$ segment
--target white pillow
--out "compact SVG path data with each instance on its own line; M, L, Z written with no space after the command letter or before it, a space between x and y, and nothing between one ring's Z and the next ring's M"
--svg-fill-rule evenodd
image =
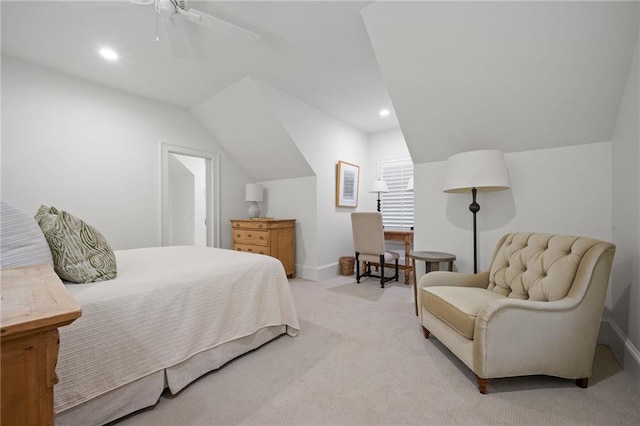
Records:
M37 222L26 212L2 200L0 203L0 265L2 268L45 264L53 265L52 255L48 244Z

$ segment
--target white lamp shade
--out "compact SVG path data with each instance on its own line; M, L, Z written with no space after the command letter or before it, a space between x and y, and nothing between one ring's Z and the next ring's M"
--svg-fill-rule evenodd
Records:
M263 191L264 189L262 185L256 184L246 184L246 195L245 200L248 201L263 202Z
M457 154L448 158L447 167L443 191L449 193L463 193L475 188L479 191L487 192L504 190L510 188L510 181L505 162L503 153L498 150L479 150Z
M390 191L389 190L386 181L382 180L379 180L375 181L370 192L372 193L376 192L380 193L385 192L385 193Z
M413 176L411 177L410 177L409 181L405 190L408 191L413 191L414 189L414 180Z

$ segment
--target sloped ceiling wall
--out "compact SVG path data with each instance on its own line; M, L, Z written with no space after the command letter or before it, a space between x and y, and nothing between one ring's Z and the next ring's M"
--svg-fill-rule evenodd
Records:
M274 113L251 77L246 77L220 93L191 109L191 112L205 129L215 137L228 154L249 176L255 182L314 176L313 171Z
M443 160L455 153L476 149L491 148L512 152L611 140L614 126L638 33L638 2L377 2L363 9L362 15L414 162L420 163Z

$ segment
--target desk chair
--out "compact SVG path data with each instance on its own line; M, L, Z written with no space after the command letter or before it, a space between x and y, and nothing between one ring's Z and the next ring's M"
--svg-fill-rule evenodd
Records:
M381 213L376 212L372 213L351 213L353 239L355 254L357 284L360 283L360 278L365 277L369 277L380 278L381 288L384 288L384 283L393 280L398 281L398 261L399 257L398 253L386 251L384 243L384 233ZM385 277L384 271L385 263L389 262L395 260L395 274L391 277ZM380 275L373 275L371 269L371 263L380 264ZM364 271L360 275L360 262L364 263Z

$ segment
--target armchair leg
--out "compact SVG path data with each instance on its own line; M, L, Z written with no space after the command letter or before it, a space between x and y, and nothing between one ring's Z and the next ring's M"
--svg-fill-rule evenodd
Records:
M385 279L384 270L384 264L385 258L384 260L384 255L381 255L379 256L380 260L380 264L381 288L384 288Z
M426 329L423 325L422 328L423 334L426 339L429 339L430 335L430 333L428 329Z
M587 388L588 386L588 378L581 378L575 380L577 386L581 388Z
M476 376L477 378L478 389L481 394L486 394L488 389L489 381L489 379L483 378Z
M360 283L360 267L359 256L359 252L357 252L355 253L355 257L356 271L357 283Z

